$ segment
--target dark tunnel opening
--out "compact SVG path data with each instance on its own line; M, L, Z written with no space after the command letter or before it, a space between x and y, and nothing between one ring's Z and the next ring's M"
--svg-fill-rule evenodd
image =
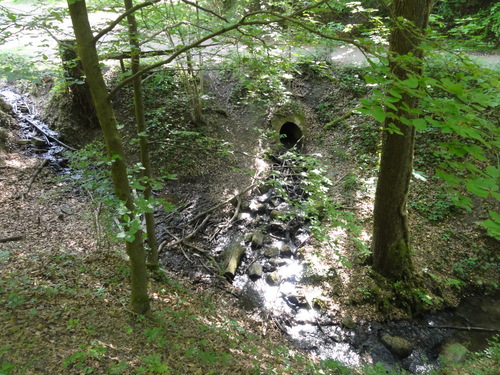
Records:
M286 122L281 126L280 131L280 140L282 144L283 144L285 148L290 149L294 147L301 149L303 144L303 135L302 131L299 126L292 122Z

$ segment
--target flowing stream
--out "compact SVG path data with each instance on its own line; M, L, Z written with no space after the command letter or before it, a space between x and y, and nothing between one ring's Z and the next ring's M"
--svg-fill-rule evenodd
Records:
M458 351L461 356L453 357L450 361L462 361L465 351L481 351L487 347L487 342L500 328L500 294L480 297L471 297L463 302L459 308L427 314L417 319L384 322L364 321L355 322L348 316L333 318L314 302L323 292L320 287L308 283L307 271L299 250L310 238L307 222L282 194L285 189L287 196L296 199L304 196L300 183L301 168L285 163L279 154L274 158L281 185L280 190L271 182L255 190L249 199L238 203L237 214L229 230L216 236L212 241L205 239L204 246L212 248L211 255L219 260L224 258L225 251L235 244L244 248L244 255L236 272L229 278L238 293L242 307L253 312L257 311L265 318L273 321L297 347L323 359L331 359L349 366L358 366L364 363L381 363L388 369L402 368L413 374L425 374L440 366L440 352ZM186 258L176 249L166 249L161 261L169 268L180 272L187 271L187 277L197 279L202 268L192 267L186 271ZM411 344L411 349L401 352L388 344L387 337L402 339ZM193 215L188 213L184 219L181 214L170 222L170 227L181 226ZM170 233L160 230L160 237L174 239Z
M274 321L297 347L313 354L322 359L332 359L350 366L358 366L365 362L384 364L388 369L401 368L415 374L425 374L439 366L439 354L447 345L458 344L470 351L484 350L487 346L487 340L500 331L500 294L468 298L457 309L428 314L415 320L380 322L363 321L359 322L333 321L315 305L314 299L322 294L322 290L307 284L299 249L310 237L306 222L299 216L286 222L282 220L280 214L288 212L291 208L285 199L272 188L257 190L248 205L242 207L235 223L229 231L215 239L214 255L218 254L232 242L240 242L245 248L245 256L232 281L234 286L239 289L242 307L249 310L258 310ZM25 153L45 159L60 173L70 173L62 152L67 146L57 139L58 134L38 119L35 107L24 97L7 88L0 88L0 95L13 107L15 118L19 122L21 143L26 144ZM403 338L412 344L413 348L408 355L398 355L381 339L385 334ZM285 187L289 195L301 196L300 181L291 179ZM171 261L176 259L173 253L165 257Z
M23 146L23 150L26 154L48 160L49 164L53 168L59 173L68 173L67 162L63 154L64 149L74 150L73 148L65 144L58 139L59 134L55 131L51 130L47 125L38 118L38 113L35 106L30 100L8 88L2 87L0 90L0 95L6 102L12 106L14 117L20 127L20 138L18 142Z

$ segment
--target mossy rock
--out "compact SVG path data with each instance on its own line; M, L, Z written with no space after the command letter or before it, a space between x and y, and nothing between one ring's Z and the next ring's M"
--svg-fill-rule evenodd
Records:
M413 346L411 342L401 337L397 336L392 336L388 334L384 334L381 338L382 343L394 354L400 358L405 358L409 356L413 350Z

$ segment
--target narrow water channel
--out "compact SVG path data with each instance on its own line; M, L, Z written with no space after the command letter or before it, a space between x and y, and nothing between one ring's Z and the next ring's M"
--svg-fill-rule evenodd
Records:
M247 206L243 207L231 230L215 240L213 254L217 254L232 241L239 241L246 249L246 254L232 282L241 292L241 307L251 310L257 310L274 321L297 347L313 354L322 359L332 359L349 366L358 366L365 362L372 363L380 362L390 369L402 368L413 374L425 374L440 366L439 354L447 345L458 344L470 351L481 351L487 347L487 340L500 331L500 294L467 298L457 309L428 314L415 320L380 322L363 321L351 324L330 320L325 313L315 307L313 299L322 294L322 290L307 285L305 281L304 266L297 251L310 237L306 222L299 219L285 223L279 219L280 214L290 209L289 204L272 189L257 190ZM19 123L21 143L26 143L25 153L45 159L58 171L67 172L63 151L67 147L56 141L58 134L37 118L36 111L26 98L7 88L0 88L0 95L13 107L16 119ZM386 334L404 339L412 343L413 349L404 356L393 353L382 339ZM298 195L302 194L300 188L290 183L289 193Z
M62 152L67 149L73 149L58 139L59 134L55 131L51 130L44 122L39 119L38 113L35 105L26 97L17 93L8 87L0 87L0 95L6 102L12 106L14 118L20 126L19 143L22 147L22 151L27 155L48 160L49 164L53 168L59 173L68 173L67 162Z

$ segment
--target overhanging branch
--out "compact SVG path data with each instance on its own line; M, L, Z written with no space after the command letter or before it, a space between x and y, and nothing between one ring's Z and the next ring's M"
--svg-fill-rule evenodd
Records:
M124 19L129 15L132 14L138 10L145 7L153 5L156 3L160 2L162 0L151 0L140 4L136 5L120 15L105 28L98 33L94 36L94 42L96 42L106 34L111 31Z

